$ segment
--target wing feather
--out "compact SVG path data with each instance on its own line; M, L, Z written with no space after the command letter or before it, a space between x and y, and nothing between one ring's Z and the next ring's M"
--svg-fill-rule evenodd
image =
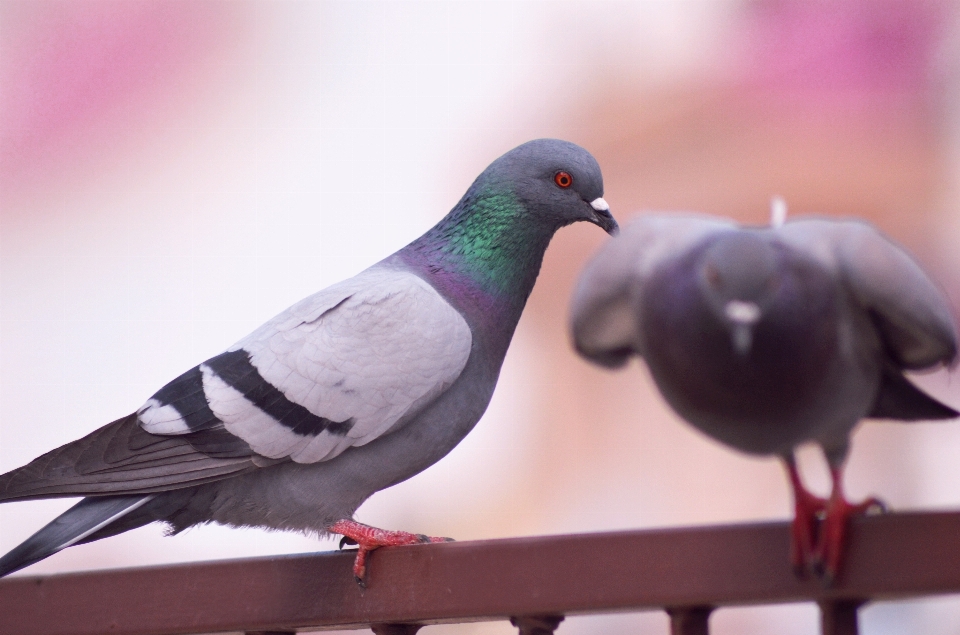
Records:
M224 414L225 427L247 441L257 451L270 456L284 446L282 453L299 462L307 463L330 459L350 447L366 444L413 416L419 408L448 388L462 372L473 344L470 329L463 317L424 280L409 272L384 268L371 268L350 281L333 301L305 301L290 311L301 320L279 319L252 334L230 349L249 352L250 362L267 383L278 388L285 399L330 422L350 423L338 429L329 428L309 438L280 440L288 436L282 425L293 423L281 419L277 425L256 413L232 411ZM211 408L219 414L217 399L211 399Z
M454 382L464 368L472 347L472 336L466 321L433 287L412 272L377 266L307 298L274 318L222 354L172 382L177 388L165 388L139 411L145 430L160 434L185 434L208 428L224 430L247 443L257 454L273 459L287 458L307 464L335 457L349 447L363 445L401 425ZM202 385L204 407L164 399L164 395L196 395L186 384ZM171 412L184 414L179 421L172 421ZM184 413L196 411L192 419Z
M46 453L25 466L0 476L0 501L67 496L148 493L198 485L257 469L253 453L248 450L245 456L212 456L198 450L192 443L194 435L164 436L149 434L140 427L135 413L111 423L78 440Z
M855 301L871 315L894 362L902 369L921 369L955 360L957 353L957 334L949 305L943 293L906 251L891 241L873 226L863 221L851 220L844 221L810 218L787 223L779 230L782 236L797 247L816 256L840 275Z
M412 273L376 266L351 279L309 297L274 318L226 352L188 371L162 388L136 414L114 421L85 437L45 454L24 467L0 476L0 501L61 496L149 493L198 485L226 478L281 461L314 462L332 458L352 446L363 445L404 423L455 381L464 368L472 347L472 335L463 317L426 282Z

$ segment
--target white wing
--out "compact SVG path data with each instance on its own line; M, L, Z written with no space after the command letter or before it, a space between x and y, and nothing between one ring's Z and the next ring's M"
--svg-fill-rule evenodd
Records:
M349 447L366 444L408 420L453 383L465 367L472 345L471 331L464 318L425 281L409 272L377 266L309 297L274 318L222 354L200 365L201 387L214 422L248 443L255 452L270 458L288 458L307 464L332 458ZM178 402L164 403L159 394L140 411L141 424L148 432L182 435L198 428L186 417L175 416L184 409Z

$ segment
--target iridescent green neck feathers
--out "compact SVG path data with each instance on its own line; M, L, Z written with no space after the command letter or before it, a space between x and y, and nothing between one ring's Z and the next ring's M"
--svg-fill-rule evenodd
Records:
M509 188L475 184L452 211L433 228L411 245L423 260L423 264L434 270L462 276L465 282L488 294L503 298L525 300L535 282L546 247L556 227L548 227L531 217L531 212Z

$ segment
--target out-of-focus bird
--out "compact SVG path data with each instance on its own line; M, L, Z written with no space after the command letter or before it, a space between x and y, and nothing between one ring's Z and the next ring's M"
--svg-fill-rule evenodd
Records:
M509 344L551 238L560 227L587 220L614 234L618 228L604 199L601 170L588 151L568 142L543 138L523 144L498 158L479 176L448 215L420 238L354 277L327 288L295 304L219 355L206 360L161 388L139 410L0 477L0 502L70 496L87 497L0 559L0 576L21 569L71 545L93 541L156 521L167 523L172 533L206 522L338 534L360 545L353 572L362 582L367 552L381 546L441 540L413 534L379 530L350 520L358 506L375 492L410 478L442 458L472 429L488 405Z
M953 418L960 413L918 390L902 372L953 363L957 356L957 334L948 304L940 290L903 249L863 221L808 218L783 223L783 207L776 207L771 227L741 227L732 222L705 216L653 215L639 218L603 248L582 273L572 303L572 328L576 349L587 358L610 368L624 364L631 355L642 356L664 398L683 418L708 435L746 453L780 456L786 467L795 498L791 559L799 574L809 568L831 582L840 567L848 517L880 503L874 499L852 506L843 496L842 475L852 429L863 418L918 420ZM820 444L830 466L833 484L828 501L806 491L796 468L794 449L805 441Z

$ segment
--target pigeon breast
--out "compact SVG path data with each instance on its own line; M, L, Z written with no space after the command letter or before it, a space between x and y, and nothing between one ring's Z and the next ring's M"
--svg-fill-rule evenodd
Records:
M716 437L749 452L772 452L784 446L786 434L810 432L789 424L817 405L827 383L834 381L838 367L838 342L840 338L836 281L815 261L775 243L778 271L761 318L753 330L753 344L746 355L735 351L728 326L717 316L698 287L698 265L702 254L718 236L711 237L676 259L667 261L651 273L643 292L640 321L644 324L642 345L653 377L667 400L682 416Z

